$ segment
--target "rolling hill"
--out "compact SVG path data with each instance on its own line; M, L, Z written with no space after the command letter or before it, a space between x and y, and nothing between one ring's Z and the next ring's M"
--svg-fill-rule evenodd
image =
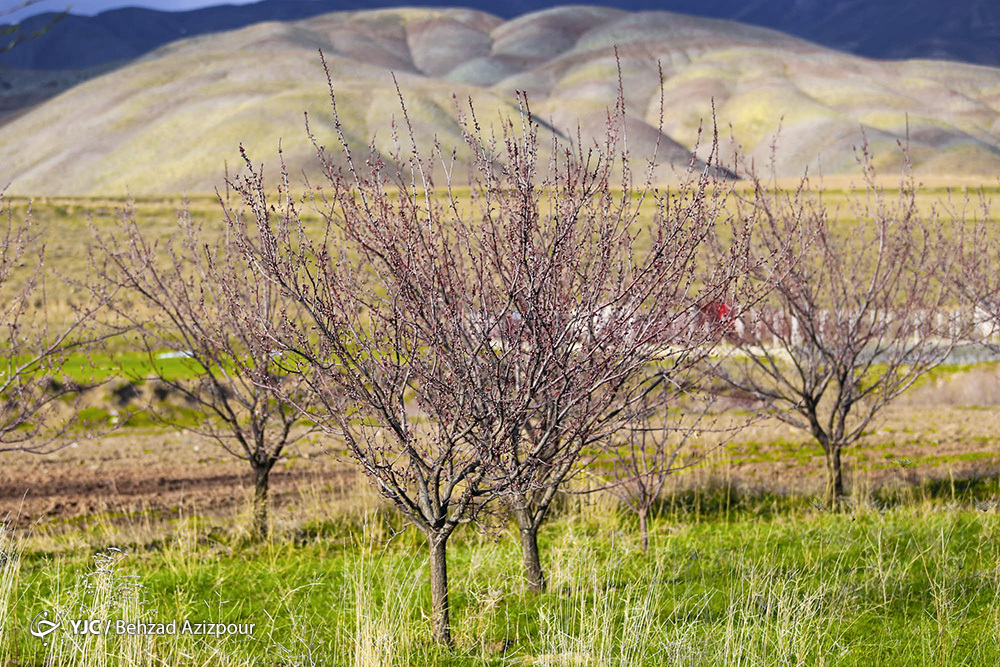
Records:
M208 193L221 184L225 162L235 170L241 141L255 159L273 163L279 139L292 170L311 167L316 159L304 132L302 113L307 110L320 143L333 145L329 100L316 49L327 53L343 122L354 148L363 151L370 141L384 157L392 154L392 120L401 114L391 73L396 73L419 142L462 146L455 104L473 98L481 120L516 113L515 91L526 91L535 114L548 125L543 140L575 138L578 124L586 143L601 132L618 84L614 48L619 50L629 118L630 144L641 158L656 141L660 101L657 60L663 65L665 106L660 158L683 169L696 147L699 126L711 117L713 101L727 153L736 145L759 166L767 162L780 124L775 165L779 175L798 176L805 167L832 175L856 170L855 151L863 128L883 168L895 169L901 160L897 142L910 138L910 155L918 173L994 178L1000 170L1000 69L935 61L880 62L839 53L772 30L664 12L633 12L595 7L549 9L508 20L484 12L456 9L400 9L334 13L294 22L267 22L230 32L199 36L169 44L130 64L78 84L0 127L0 182L12 182L10 193L41 194ZM664 165L659 177L670 179L671 168Z

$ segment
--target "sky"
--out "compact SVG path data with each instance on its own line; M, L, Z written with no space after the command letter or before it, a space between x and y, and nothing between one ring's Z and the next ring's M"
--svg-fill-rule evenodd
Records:
M71 13L83 15L94 15L106 10L129 6L138 6L168 11L183 11L200 7L221 4L248 4L257 0L41 0L21 9L15 9L24 5L24 0L0 0L0 17L3 23L17 22L31 15L46 12L59 12L69 7Z

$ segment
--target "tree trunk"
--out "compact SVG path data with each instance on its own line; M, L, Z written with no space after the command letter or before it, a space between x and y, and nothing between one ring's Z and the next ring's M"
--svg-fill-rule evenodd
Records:
M254 470L255 474L255 483L252 513L253 530L255 534L262 538L266 538L269 533L268 516L268 504L269 478L270 466L255 466Z
M545 591L546 583L540 561L539 549L537 539L537 527L519 531L522 550L525 578L530 592L537 594Z
M826 499L831 508L835 508L840 499L844 497L844 491L841 460L841 451L839 446L831 445L826 455L827 465L827 476Z
M525 579L530 592L537 594L545 590L546 584L540 561L540 556L537 538L539 526L534 524L528 510L515 510L519 530Z
M647 511L644 509L638 513L640 526L641 540L641 548L644 554L648 552L648 532Z
M446 547L448 536L439 534L429 533L428 538L430 555L429 559L430 569L432 608L433 640L437 643L450 646L452 642L450 629L446 552Z

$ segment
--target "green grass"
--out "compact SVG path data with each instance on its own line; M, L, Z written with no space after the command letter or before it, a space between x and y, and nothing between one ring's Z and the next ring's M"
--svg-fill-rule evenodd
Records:
M1000 460L1000 453L990 452L967 452L945 456L915 456L899 458L891 454L886 454L883 458L890 460L889 464L877 464L870 467L874 469L882 469L899 467L905 462L904 467L925 466L932 466L967 461L988 462L992 463Z
M77 382L101 382L116 378L125 378L133 380L156 376L162 377L173 381L198 378L201 374L201 367L191 359L183 357L161 358L157 355L151 360L148 354L142 351L115 351L69 355L62 369L66 376Z
M47 654L60 656L56 664L441 665L996 665L1000 654L1000 515L980 510L976 499L996 496L997 483L981 482L949 489L926 486L919 500L872 500L840 513L821 512L802 499L766 496L736 498L723 509L720 493L671 499L654 522L650 554L640 552L634 521L601 501L596 507L568 509L544 530L542 544L550 591L538 597L527 593L519 577L518 549L508 533L495 538L466 529L453 540L449 562L456 648L448 651L428 643L426 564L422 539L412 529L390 540L385 515L345 515L289 530L268 544L246 543L235 530L193 518L175 522L164 537L145 543L120 544L130 555L101 561L105 571L95 574L94 551L110 554L99 526L81 526L75 538L90 545L66 550L37 536L28 541L7 595L18 628L54 605L77 614L166 620L183 618L257 624L253 637L105 638L82 647L86 660L76 662L67 639L57 633L47 647L24 631L2 635L2 652L26 665L43 664Z
M985 371L994 369L999 362L981 362L957 364L941 364L931 369L919 377L910 388L917 389L924 386L929 386L940 380L945 380L959 374L966 373L975 370Z

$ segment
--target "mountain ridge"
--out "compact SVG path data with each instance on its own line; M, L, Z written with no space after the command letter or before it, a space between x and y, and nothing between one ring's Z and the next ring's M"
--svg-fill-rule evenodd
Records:
M302 128L302 112L308 112L320 143L334 145L325 78L315 50L322 47L331 66L343 124L357 155L372 146L381 159L392 159L392 120L401 114L391 72L395 72L420 144L455 146L459 160L467 159L455 101L473 99L482 120L517 115L516 91L526 91L536 116L544 121L543 146L580 134L587 145L599 138L616 95L620 64L632 147L641 161L658 141L663 165L655 177L664 182L696 158L707 158L703 130L711 127L713 107L720 127L723 157L736 150L759 165L767 164L780 125L775 173L794 177L804 172L851 173L863 129L881 168L897 170L903 160L897 144L909 140L911 160L919 173L980 175L1000 173L1000 69L934 61L881 62L850 56L768 29L665 12L632 12L591 6L549 9L508 21L487 13L464 9L413 9L334 13L296 22L271 22L172 43L132 63L79 84L0 127L0 144L5 146L0 182L12 181L11 194L154 194L210 192L221 184L224 164L240 165L238 146L245 143L251 156L272 163L279 140L294 174L315 167L315 153ZM658 61L662 64L665 114L661 127Z
M698 0L621 0L616 7L628 11L663 10L709 18L721 18L778 30L827 47L867 57L886 59L941 59L1000 66L1000 4L986 0L955 0L946 4L936 0L832 0L826 3L809 0L717 0L709 4ZM46 34L0 56L0 65L39 70L84 68L138 57L166 43L189 36L241 28L261 21L299 20L331 12L382 9L398 6L377 0L266 0L246 5L218 5L179 13L135 8L114 9L92 17L69 15ZM508 19L553 7L577 3L553 4L536 0L510 0L501 4L479 0L463 0L470 7ZM46 24L53 15L41 14L25 19L21 24L27 33ZM437 0L408 0L410 7L441 8Z

